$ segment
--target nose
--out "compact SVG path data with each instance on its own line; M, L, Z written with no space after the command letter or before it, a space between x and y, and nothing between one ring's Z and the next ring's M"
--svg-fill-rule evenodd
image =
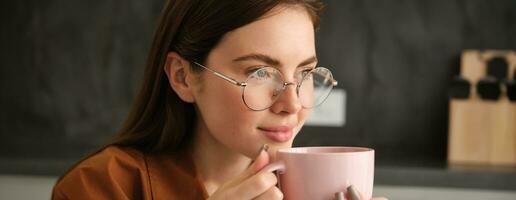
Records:
M297 88L298 84L293 82L288 82L284 84L284 88L281 94L271 107L272 112L279 114L282 113L290 114L294 114L298 112L302 109L302 106L298 97L297 92Z

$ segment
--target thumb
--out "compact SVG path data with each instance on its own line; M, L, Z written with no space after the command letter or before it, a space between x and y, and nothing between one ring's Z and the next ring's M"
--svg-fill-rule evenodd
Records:
M245 171L234 180L233 180L231 185L236 184L238 184L257 173L269 163L269 156L267 152L268 148L268 144L264 144L260 149L258 154L257 156L248 167Z
M267 152L268 146L264 145L261 149L258 155L249 167L247 171L251 171L251 175L255 174L258 172L268 164L269 164L270 158L268 153Z

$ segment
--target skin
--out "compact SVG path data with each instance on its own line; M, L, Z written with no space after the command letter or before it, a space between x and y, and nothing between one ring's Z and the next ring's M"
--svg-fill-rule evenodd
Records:
M204 70L200 73L193 73L190 69L191 64L175 52L170 52L164 69L169 79L171 87L184 101L194 103L199 116L194 135L193 158L206 189L211 199L282 199L283 195L276 186L277 178L273 173L259 171L274 159L273 155L278 148L291 147L294 138L302 127L310 111L302 108L295 91L295 86L289 86L270 108L263 111L251 111L242 101L240 88ZM240 81L245 81L249 71L259 66L273 66L280 70L286 82L293 82L295 72L316 66L316 57L313 24L305 8L279 6L256 21L225 34L219 43L209 54L205 66ZM292 138L284 142L277 142L265 136L261 128L284 126L291 127ZM276 61L278 63L271 63L267 60L255 58L235 60L252 54L259 54ZM268 144L270 148L268 152L257 152L263 144Z

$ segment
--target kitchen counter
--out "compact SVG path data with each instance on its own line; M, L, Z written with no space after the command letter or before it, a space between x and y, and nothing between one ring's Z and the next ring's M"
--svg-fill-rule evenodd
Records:
M475 189L446 188L442 187L425 187L403 186L380 185L376 185L374 189L374 196L384 196L393 200L412 200L416 199L421 200L432 200L436 199L443 200L483 200L487 199L492 200L499 200L516 199L516 191L483 190ZM52 176L0 175L0 199L20 200L25 199L41 200L45 199L49 199L53 185L58 177Z
M479 166L475 167L467 166L448 166L443 163L405 164L393 164L377 162L375 172L375 185L382 185L409 186L432 187L448 187L474 189L501 190L516 191L516 167L486 167ZM34 159L30 160L14 159L0 159L0 174L38 175L49 176L59 176L71 166L75 161L69 160L56 160Z

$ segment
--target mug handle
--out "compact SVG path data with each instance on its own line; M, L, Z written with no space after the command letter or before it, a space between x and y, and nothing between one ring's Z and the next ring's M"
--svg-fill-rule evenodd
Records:
M277 184L280 190L282 190L281 185L280 179L279 178L279 174L281 174L285 173L285 164L283 160L279 160L279 161L274 162L264 167L261 171L268 172L272 172L276 171L276 173L275 173L278 178L278 182Z
M269 164L262 169L261 171L270 172L268 173L276 171L279 173L283 174L285 171L285 165L284 161L280 160L273 163Z

